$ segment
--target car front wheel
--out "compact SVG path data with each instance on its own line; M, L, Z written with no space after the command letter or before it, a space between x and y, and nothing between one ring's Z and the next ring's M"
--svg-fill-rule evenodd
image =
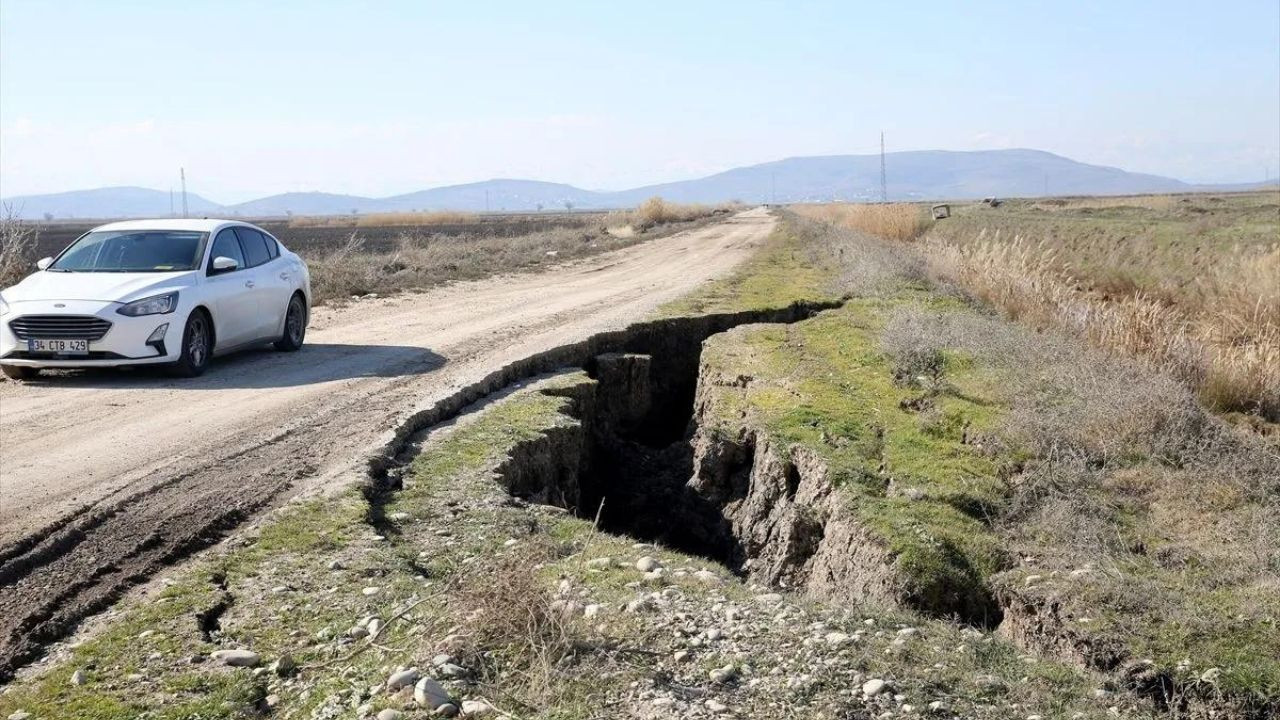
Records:
M212 351L212 329L208 316L202 311L196 310L188 317L183 334L180 359L171 366L171 373L183 377L195 377L201 375L207 367Z
M282 337L274 343L275 349L283 351L296 351L301 348L304 340L307 321L307 311L305 303L301 297L295 294L290 300L287 310Z

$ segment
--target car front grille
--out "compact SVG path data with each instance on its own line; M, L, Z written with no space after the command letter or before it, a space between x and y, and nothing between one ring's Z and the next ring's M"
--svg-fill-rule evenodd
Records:
M30 315L16 318L10 321L9 326L19 340L38 339L85 339L91 341L100 340L111 327L111 322L95 316L73 315Z

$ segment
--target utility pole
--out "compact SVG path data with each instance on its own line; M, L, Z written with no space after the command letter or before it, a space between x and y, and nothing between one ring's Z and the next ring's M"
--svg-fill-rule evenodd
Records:
M488 188L485 191L485 210L487 214L490 210L490 194Z
M169 193L169 216L174 218L174 192L172 186L170 186Z
M887 192L887 180L885 150L884 133L882 130L880 141L880 166L881 202L887 203L888 199Z
M185 169L180 167L181 190L182 194L182 218L188 218L188 202L185 178Z
M771 182L770 205L777 205L776 186L776 172L771 172Z
M1043 194L1046 198L1049 194L1049 177L1047 173L1044 176L1044 190Z

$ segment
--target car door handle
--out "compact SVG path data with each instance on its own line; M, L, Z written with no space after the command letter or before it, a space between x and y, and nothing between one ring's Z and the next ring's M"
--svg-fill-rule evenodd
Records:
M245 281L245 287L248 288L252 288L256 285L255 284L252 280L249 280Z
M285 272L281 272L279 276L281 280L288 280L290 277L289 273Z

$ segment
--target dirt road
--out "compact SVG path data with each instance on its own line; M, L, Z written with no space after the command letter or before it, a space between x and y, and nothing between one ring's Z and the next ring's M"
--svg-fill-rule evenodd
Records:
M540 273L459 284L422 294L355 302L341 309L317 309L303 351L293 354L258 351L218 360L202 378L177 381L152 372L97 372L44 379L28 384L0 383L0 676L79 620L112 602L123 589L211 541L255 511L303 490L336 487L361 478L364 456L401 419L506 362L639 319L660 305L731 269L767 236L775 221L762 210L752 210L721 223Z

